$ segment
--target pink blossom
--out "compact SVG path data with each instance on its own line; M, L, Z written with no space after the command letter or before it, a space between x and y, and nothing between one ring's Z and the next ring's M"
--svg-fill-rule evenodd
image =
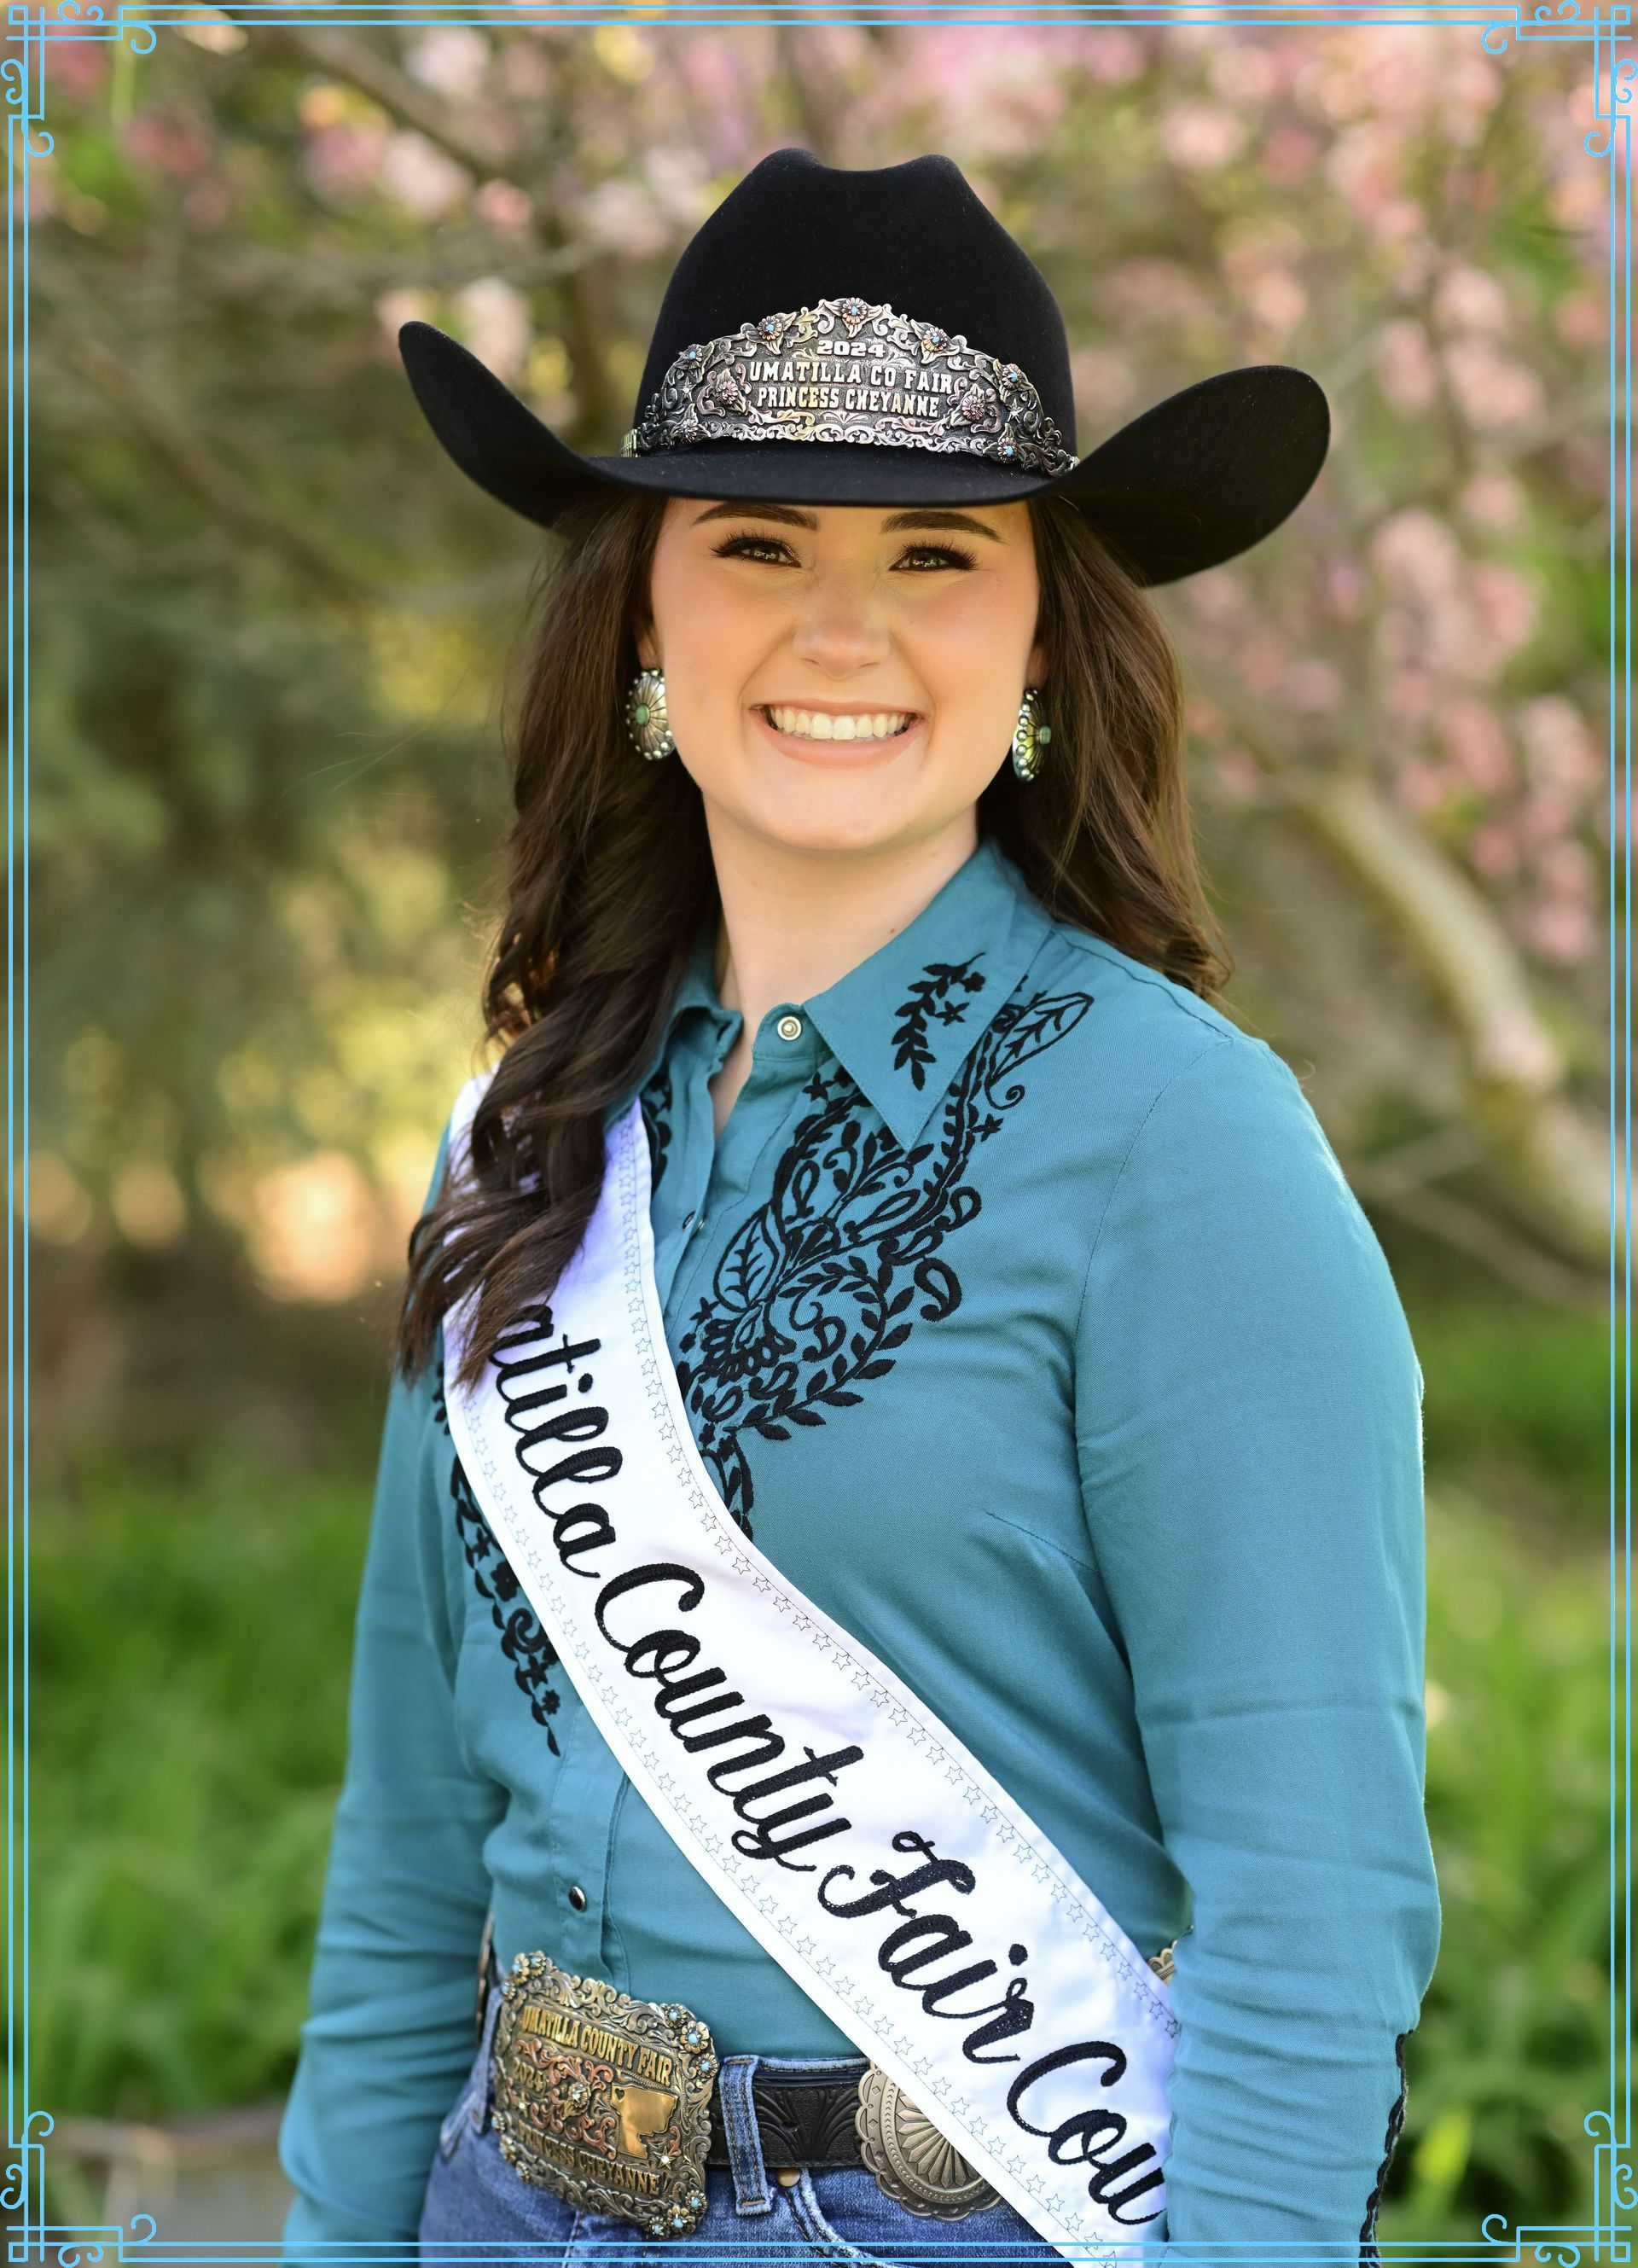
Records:
M1515 830L1505 818L1494 817L1482 821L1469 836L1465 850L1471 865L1482 878L1492 882L1506 880L1517 873L1522 854Z
M1157 124L1160 146L1172 162L1186 172L1208 173L1219 171L1233 160L1244 147L1246 132L1245 122L1223 107L1195 99L1172 103L1161 114Z
M486 75L491 51L488 40L475 26L442 23L408 41L404 66L411 77L453 102L469 101L478 94Z
M1412 667L1399 667L1392 672L1383 688L1383 705L1386 715L1399 725L1418 725L1429 717L1432 702L1433 681L1426 671Z
M1265 624L1255 627L1233 656L1233 664L1245 687L1256 695L1269 695L1289 668L1290 657L1285 641L1271 628Z
M1209 62L1207 76L1214 92L1225 101L1242 108L1259 106L1267 101L1277 89L1278 68L1266 47L1255 40L1243 38L1222 42Z
M1288 122L1275 126L1262 142L1257 154L1262 177L1270 187L1281 190L1291 190L1306 181L1318 161L1323 144L1318 136L1304 128Z
M315 193L327 202L345 206L365 195L374 188L389 130L378 113L369 118L309 129L302 163Z
M1436 813L1450 799L1452 784L1441 768L1427 761L1414 758L1400 763L1393 782L1399 799L1408 808L1424 818Z
M1137 255L1121 261L1107 277L1104 298L1109 314L1115 320L1181 326L1198 320L1209 311L1210 303L1203 285L1182 263L1150 255Z
M1458 498L1458 507L1472 524L1490 532L1504 532L1520 526L1526 514L1526 497L1521 483L1510 475L1494 467L1475 474L1462 488Z
M1216 780L1226 797L1236 802L1249 802L1256 797L1265 784L1265 776L1261 768L1249 752L1241 747L1230 747L1221 752L1214 760L1213 770Z
M1398 196L1389 199L1365 217L1372 240L1382 247L1424 244L1428 218L1426 208L1413 197Z
M1591 857L1584 843L1574 836L1562 836L1544 846L1537 862L1537 873L1546 892L1565 900L1590 902L1593 895L1593 872Z
M472 176L427 138L413 129L399 129L389 136L380 160L379 183L386 195L419 221L429 222L445 217L472 187Z
M673 240L673 228L659 210L649 188L629 179L613 178L599 184L582 199L580 217L583 232L594 242L635 261L656 256Z
M184 116L154 110L140 111L131 119L125 136L125 151L137 166L178 180L192 180L210 164L210 140L195 122Z
M1453 769L1472 786L1487 795L1496 795L1515 784L1516 770L1511 746L1500 718L1488 703L1473 696L1458 696L1442 705L1437 717L1437 728L1443 752Z
M386 291L378 296L375 305L383 348L395 361L400 354L398 334L401 326L411 320L430 320L431 299L428 291L412 286Z
M1507 659L1526 644L1535 630L1539 610L1539 589L1534 578L1522 570L1497 562L1485 561L1472 568L1473 586L1481 617L1499 649L1499 659Z
M533 212L533 202L528 194L512 183L496 179L481 183L474 198L474 210L478 217L496 233L509 236L518 235L528 226Z
M49 48L49 72L52 93L64 95L76 104L98 92L103 85L107 73L108 47L96 40L51 40Z
M1298 662L1287 671L1275 689L1275 697L1284 707L1304 713L1326 713L1340 709L1347 689L1341 671L1330 661L1318 657Z
M1583 349L1604 343L1608 335L1608 310L1604 294L1589 289L1581 289L1568 294L1554 310L1553 322L1559 338L1573 349Z
M1531 788L1518 807L1517 821L1521 839L1538 856L1547 845L1561 838L1577 822L1580 799L1559 786Z
M1245 313L1271 341L1277 344L1291 337L1304 318L1309 307L1308 294L1301 284L1288 270L1270 269L1248 281L1240 294Z
M1438 366L1429 336L1420 323L1407 316L1391 320L1384 326L1376 343L1375 364L1377 380L1390 406L1405 416L1417 416L1430 409L1438 394Z
M1095 27L1082 49L1083 65L1091 79L1105 86L1126 86L1142 75L1146 64L1142 45L1135 34L1121 26L1100 25Z
M1426 600L1452 589L1461 578L1464 565L1458 546L1442 520L1422 505L1406 506L1380 524L1366 548L1379 573L1393 589Z
M454 330L471 352L509 383L519 375L531 339L533 328L526 303L517 288L498 276L475 278L453 296Z
M1569 700L1560 694L1540 696L1523 705L1518 715L1518 728L1524 750L1527 772L1533 785L1546 789L1555 789L1578 798L1586 795L1603 779L1605 767L1585 721Z
M1457 338L1445 348L1443 357L1458 401L1472 423L1482 431L1509 431L1526 424L1540 415L1545 402L1544 390L1537 374L1495 348L1490 341L1473 337Z
M1322 571L1321 585L1323 602L1336 622L1352 624L1361 620L1369 593L1369 584L1365 571L1352 553L1339 553L1327 559Z
M1584 961L1593 956L1598 939L1589 907L1550 897L1531 901L1520 911L1517 925L1539 958L1556 964L1571 965Z
M1451 328L1499 337L1505 335L1509 326L1510 312L1506 294L1492 276L1470 263L1459 263L1447 269L1436 287L1434 301L1435 312L1441 322Z

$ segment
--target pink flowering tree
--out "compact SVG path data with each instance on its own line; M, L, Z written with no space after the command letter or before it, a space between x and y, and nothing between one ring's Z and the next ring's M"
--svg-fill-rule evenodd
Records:
M727 31L242 28L202 20L139 61L117 47L53 48L53 156L33 163L37 592L79 594L41 634L40 968L65 1042L62 1079L41 1093L48 1234L93 1242L214 1211L268 1259L269 1179L322 1152L333 1203L350 1170L359 1272L393 1265L467 1031L475 943L462 918L500 819L488 699L534 540L444 465L397 370L396 326L420 314L456 333L580 448L619 446L662 284L685 239L748 166L793 140L849 166L945 150L1048 273L1071 331L1082 452L1164 395L1223 367L1290 360L1321 378L1335 415L1333 454L1312 494L1275 541L1158 596L1185 658L1195 797L1219 904L1241 966L1230 1005L1300 1067L1356 1184L1376 1211L1548 1298L1585 1298L1607 1249L1608 510L1605 265L1611 161L1590 155L1590 52L1548 43L1494 55L1471 28L1331 30L762 26ZM129 1187L133 1138L150 1176L146 1207Z

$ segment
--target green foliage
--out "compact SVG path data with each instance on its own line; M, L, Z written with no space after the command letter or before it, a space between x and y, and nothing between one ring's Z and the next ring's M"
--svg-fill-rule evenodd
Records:
M1424 1424L1427 1470L1435 1486L1463 1476L1495 1505L1531 1523L1546 1543L1569 1536L1588 1543L1606 1532L1610 1496L1610 1327L1603 1315L1532 1308L1519 1301L1499 1300L1485 1306L1420 1301L1409 1285L1405 1294L1426 1383Z
M1429 1525L1429 1820L1440 1878L1443 1920L1438 1966L1407 2052L1407 2116L1382 2220L1384 2241L1473 2241L1480 2220L1495 2212L1516 2222L1577 2222L1591 2219L1593 2144L1582 2122L1607 2096L1610 2047L1609 1586L1602 1556L1589 1551L1548 1557L1509 1540L1489 1511L1453 1486L1431 1498Z
M368 1464L320 1480L280 1477L221 1446L168 1476L109 1457L85 1468L75 1497L36 1503L33 1540L32 2000L34 2098L60 2111L160 2117L280 2095L293 2072L334 1799L343 1762L347 1663L367 1523ZM1607 2050L1607 1588L1598 1554L1532 1551L1452 1480L1434 1491L1429 1519L1429 1814L1444 1902L1441 1959L1408 2053L1407 2120L1384 2203L1385 2239L1471 2240L1486 2213L1526 2220L1582 2219L1590 2210L1591 2145L1580 2123L1598 2102Z
M53 2109L138 2118L195 2111L279 2092L292 2070L331 1815L345 1751L345 1698L352 1618L367 1527L368 1483L360 1474L291 1480L259 1466L243 1451L220 1447L169 1474L107 1455L85 1466L74 1497L34 1502L31 1551L31 2011L33 2097Z

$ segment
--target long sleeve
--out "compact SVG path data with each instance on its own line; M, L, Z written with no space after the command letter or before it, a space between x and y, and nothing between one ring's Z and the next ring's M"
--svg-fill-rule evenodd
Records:
M1136 1713L1167 1849L1192 1889L1193 1925L1177 1947L1173 2003L1179 2020L1165 2215L1149 2250L1267 2242L1295 2263L1310 2245L1375 2259L1374 2210L1400 2102L1403 2038L1415 2025L1437 1951L1441 1911L1423 1806L1425 1607L1419 1368L1385 1261L1295 1079L1269 1049L1201 1023L1201 1047L1158 1094L1135 1134L1095 1236L1076 1333L1076 1432L1087 1521L1128 1654Z
M283 2232L286 2259L305 2258L306 2246L401 2242L410 2260L439 2126L472 2063L477 1953L490 1890L482 1847L503 1806L503 1791L468 1767L452 1713L455 1644L442 1595L438 1535L444 1511L430 1371L412 1385L392 1377L356 1629L345 1777L334 1819L299 2061L279 2135L281 2163L297 2193Z

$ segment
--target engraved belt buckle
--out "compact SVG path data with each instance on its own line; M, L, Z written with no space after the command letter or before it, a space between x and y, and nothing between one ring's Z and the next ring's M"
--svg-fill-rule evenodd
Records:
M579 2208L635 2221L652 2237L686 2236L697 2227L705 2212L710 2096L718 2064L708 2027L685 2006L638 2000L602 1982L570 1975L539 1952L518 1955L503 1982L493 2044L495 2126L502 2155L524 2180L551 2190Z
M855 2121L863 2161L885 2195L916 2215L953 2221L999 2204L1000 2193L985 2180L873 2061L858 2080L859 2106Z
M854 2118L863 2161L885 2195L916 2215L955 2221L1000 2203L1000 2194L873 2061L858 2081L859 2107ZM1168 1984L1174 1971L1172 1945L1150 1958L1150 1964Z

